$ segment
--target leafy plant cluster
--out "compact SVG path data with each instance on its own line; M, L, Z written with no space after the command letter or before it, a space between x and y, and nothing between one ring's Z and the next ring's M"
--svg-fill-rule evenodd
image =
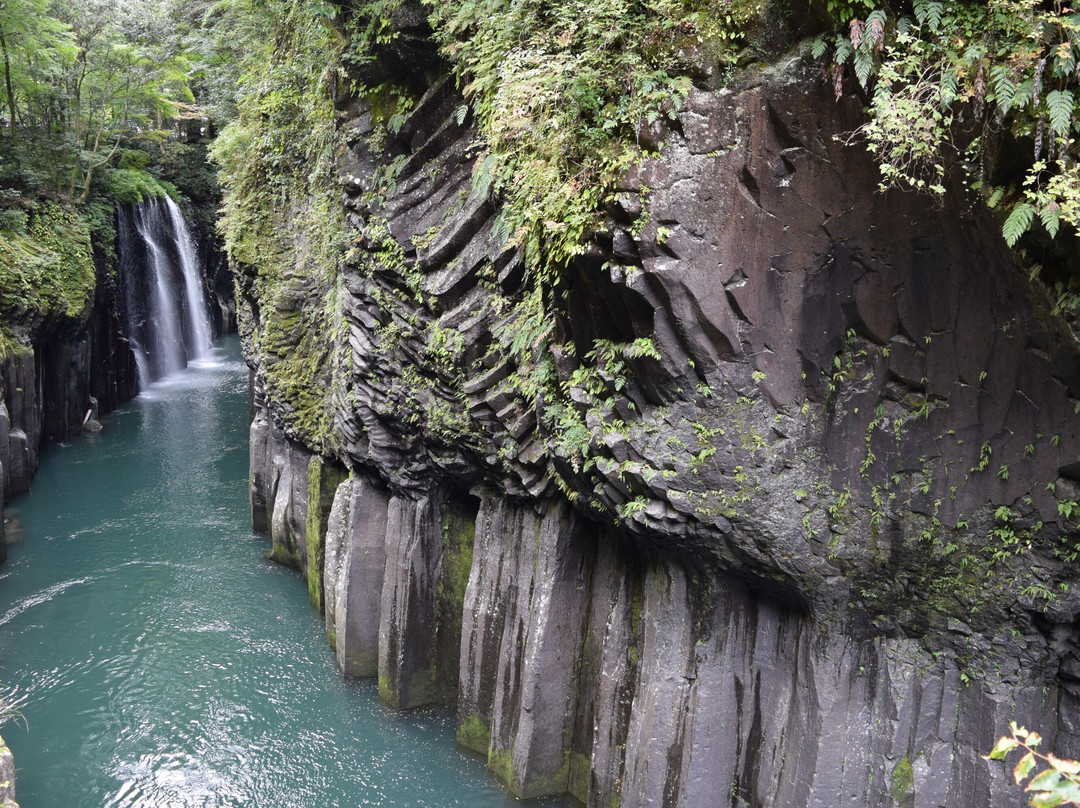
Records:
M229 26L241 31L249 48L242 62L237 92L236 117L222 130L210 149L227 192L218 226L230 255L254 286L251 290L264 317L251 325L254 342L270 358L264 368L269 393L294 411L296 427L313 448L326 448L332 421L328 379L335 364L334 336L341 327L336 298L340 263L346 249L344 215L333 160L341 138L335 127L329 83L336 76L344 40L332 23L337 13L330 4L312 0L228 0L226 12L236 18Z
M1002 205L1009 211L1002 228L1006 242L1012 247L1037 219L1052 239L1063 224L1080 227L1080 153L1075 136L1080 132L1080 117L1077 113L1077 87L1080 82L1080 14L1063 0L994 0L990 2L914 0L909 15L881 7L851 18L831 44L833 70L838 96L841 92L843 67L850 63L860 84L870 93L870 121L853 134L864 141L881 166L882 187L907 187L943 195L947 170L957 162L968 169L971 185L982 189L991 207ZM1021 179L992 188L987 164L1006 135L1028 146L1030 159ZM819 57L830 48L822 38L814 46Z
M1026 783L1025 790L1030 796L1030 805L1036 808L1051 808L1062 805L1080 805L1080 762L1061 759L1051 753L1043 754L1037 750L1043 740L1040 734L1019 726L1016 722L1010 722L1010 735L1001 736L985 760L1003 760L1012 752L1019 749L1025 751L1012 772L1017 786Z
M639 159L650 144L639 137L652 125L674 115L692 87L689 74L706 55L732 62L736 47L761 12L765 3L746 0L579 0L506 4L492 0L459 0L437 3L426 0L432 11L430 19L443 54L450 60L483 136L478 178L502 197L502 234L521 247L531 268L555 271L583 250L583 242L595 230L618 177Z

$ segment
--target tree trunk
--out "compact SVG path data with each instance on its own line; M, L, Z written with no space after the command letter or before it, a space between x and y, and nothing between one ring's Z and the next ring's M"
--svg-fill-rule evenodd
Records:
M6 44L6 40L2 31L0 31L0 47L3 57L6 89L10 120L10 139L13 144L16 140L16 115L15 98L12 85L9 53Z

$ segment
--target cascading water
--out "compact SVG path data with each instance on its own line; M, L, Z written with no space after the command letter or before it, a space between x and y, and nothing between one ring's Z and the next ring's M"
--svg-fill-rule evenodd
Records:
M211 348L211 333L208 309L196 248L180 208L171 198L166 196L165 200L175 236L184 283L190 333L194 359L202 359Z
M127 332L139 371L140 387L145 390L152 382L182 369L191 361L203 357L210 349L211 339L209 318L200 265L192 237L179 207L170 199L148 199L136 205L122 206L118 211L120 272L126 318Z

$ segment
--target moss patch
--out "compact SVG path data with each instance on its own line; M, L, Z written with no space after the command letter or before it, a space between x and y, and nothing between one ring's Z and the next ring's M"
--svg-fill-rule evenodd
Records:
M307 551L307 582L310 601L321 613L324 609L323 586L323 573L325 562L325 540L330 512L335 492L340 484L348 475L347 470L318 456L314 456L308 466L308 487L307 516L305 528Z
M893 768L892 777L891 795L898 808L905 808L913 804L914 792L914 777L912 764L908 757L904 755Z
M490 746L490 725L478 713L471 713L459 720L457 731L457 743L465 747L481 753L487 753Z
M89 224L74 211L48 201L31 211L24 226L0 232L0 320L25 320L27 315L57 314L73 320L83 317L93 299L96 281L96 270L93 262Z
M441 522L442 536L442 562L436 594L436 639L437 643L435 685L437 701L451 705L456 701L460 671L459 658L465 593L471 571L475 531L475 511L466 504L451 499L446 502ZM486 745L477 751L486 751Z

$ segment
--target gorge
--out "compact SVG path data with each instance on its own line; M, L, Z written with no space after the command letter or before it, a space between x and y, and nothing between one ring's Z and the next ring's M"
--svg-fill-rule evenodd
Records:
M381 702L404 713L431 705L454 711L453 734L513 796L571 798L589 806L902 806L1014 806L1021 797L1009 771L983 757L1013 721L1039 730L1057 756L1080 758L1080 353L1067 300L1078 254L1067 205L1018 191L1033 147L1038 162L1045 132L1067 154L1074 118L1047 111L1033 143L1005 131L1001 75L983 61L956 80L973 83L957 117L954 154L924 168L934 194L880 188L891 167L852 143L875 137L867 116L889 100L868 81L869 60L902 60L909 30L934 31L952 19L939 4L819 3L802 17L783 4L735 2L710 19L657 2L615 12L608 3L273 2L240 110L211 147L227 191L220 226L235 282L235 302L221 295L218 279L184 282L192 249L167 197L118 209L119 274L90 285L99 313L64 331L43 316L26 328L49 336L6 352L0 451L8 497L26 490L41 441L71 438L93 400L104 413L206 348L211 324L192 317L206 289L217 330L235 318L250 376L250 522L270 539L269 558L299 570L341 675L369 678ZM851 12L833 43L834 5ZM131 284L124 266L160 270ZM1057 104L1074 78L1061 72Z

